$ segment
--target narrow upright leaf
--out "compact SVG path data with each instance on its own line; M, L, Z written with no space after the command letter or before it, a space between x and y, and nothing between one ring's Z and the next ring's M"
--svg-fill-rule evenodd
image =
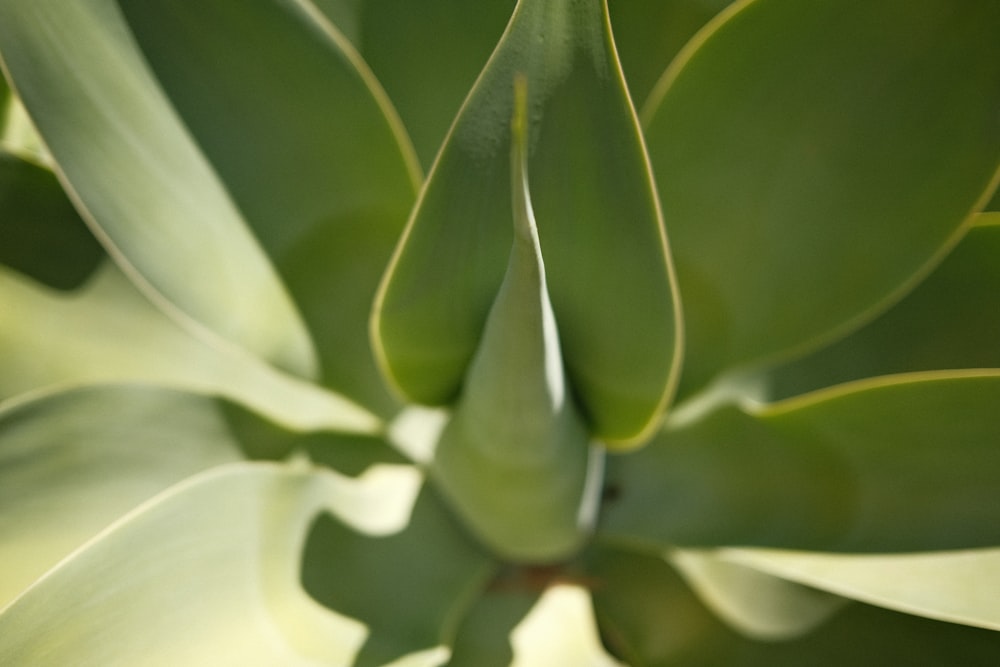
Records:
M488 317L480 345L470 365L460 397L436 447L432 472L475 534L499 554L507 559L545 561L563 558L577 549L591 528L595 513L584 510L597 488L595 474L600 474L603 452L590 446L589 436L567 387L556 323L552 311L529 191L527 165L527 93L525 79L517 78L511 158L514 239L506 275Z
M571 389L595 435L618 444L643 438L656 423L674 383L678 345L676 303L662 225L640 133L621 75L602 0L521 0L501 41L460 112L437 161L382 286L373 321L374 336L386 372L406 396L420 403L445 404L455 399L480 340L487 315L502 281L512 239L509 164L512 81L522 72L528 85L528 172L549 289Z

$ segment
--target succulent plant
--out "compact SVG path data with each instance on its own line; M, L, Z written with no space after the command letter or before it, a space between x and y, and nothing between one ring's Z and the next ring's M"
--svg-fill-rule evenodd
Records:
M996 664L1000 637L1000 196L1000 5L994 0L293 0L0 0L0 564L0 663L7 665L711 666Z

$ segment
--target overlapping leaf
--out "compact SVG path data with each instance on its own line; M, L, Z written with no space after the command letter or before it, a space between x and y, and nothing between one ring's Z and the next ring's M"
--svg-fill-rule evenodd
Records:
M256 2L249 5L223 0L178 5L172 2L121 2L126 18L170 99L238 205L302 313L319 355L323 382L385 415L396 409L376 372L368 341L367 317L375 291L415 196L419 176L409 143L381 90L351 45L306 2Z
M6 316L0 331L0 398L51 385L138 382L227 397L252 408L287 427L298 430L319 429L367 433L379 430L380 423L372 414L343 397L284 374L259 359L226 345L215 345L176 323L150 304L112 264L105 264L84 287L73 293L54 292L0 266L0 297Z
M440 405L455 399L503 277L511 242L511 188L508 163L513 81L519 73L526 78L529 98L529 173L541 247L567 371L573 390L596 435L611 441L630 441L643 435L654 425L673 385L677 347L676 308L663 231L640 136L612 46L604 3L521 1L500 44L463 107L434 168L380 292L372 325L384 365L396 385L413 401Z
M1000 214L984 214L976 217L976 224L936 270L901 301L871 323L846 338L801 359L770 369L767 373L767 391L772 398L783 398L843 382L896 373L967 368L1000 368L1000 268Z
M485 585L495 566L492 559L469 540L429 487L425 488L417 499L407 528L397 534L380 538L361 535L327 516L320 517L312 528L303 552L304 566L302 577L304 587L313 597L338 612L364 622L371 631L357 658L356 667L379 667L404 654L448 645L453 641L459 621Z
M0 54L17 90L46 141L72 191L107 244L153 297L192 327L197 322L225 338L285 368L306 376L315 373L314 352L302 322L272 267L217 178L149 74L113 1L104 0L70 3L31 0L6 2L0 7Z
M992 182L1000 156L1000 40L1000 6L989 0L956 3L940 0L877 2L758 0L744 3L700 35L659 84L644 112L647 139L675 255L689 341L683 392L697 389L729 366L756 362L812 347L856 325L905 291L958 239L965 221Z
M594 591L595 610L607 643L633 667L795 667L806 665L822 667L905 665L928 667L950 664L989 667L1000 649L1000 633L958 625L938 622L855 603L845 607L815 631L793 641L763 642L748 640L725 627L697 599L661 556L638 554L614 550L601 550L592 562L595 575L603 584Z
M3 221L0 227L0 264L8 266L50 286L61 289L69 289L79 286L93 271L104 256L103 250L90 233L66 196L54 175L43 167L0 149L0 208L3 212Z
M461 104L500 37L515 5L515 0L434 0L430 2L413 2L406 0L319 0L315 2L351 40L364 57L398 109L422 163L430 167Z
M323 608L307 596L298 583L300 551L311 516L326 508L341 520L368 534L388 534L404 526L420 478L413 470L384 468L372 471L356 482L329 473L270 464L241 463L217 468L175 486L134 511L60 565L0 614L0 660L8 664L132 664L349 665L366 636L365 625Z
M733 1L731 0L615 0L609 3L611 22L615 30L616 42L622 65L631 95L637 106L641 107L664 70L693 35Z
M756 545L803 549L874 552L938 550L996 546L997 534L983 528L1000 523L1000 509L993 500L1000 468L1000 428L994 415L1000 395L1000 371L957 371L895 377L848 386L746 411L732 407L721 409L689 424L665 430L646 450L613 460L611 478L621 497L605 505L602 531L610 537L662 549L669 545Z
M185 478L213 466L242 459L241 452L211 400L167 390L134 386L115 386L54 393L0 404L0 560L5 565L0 573L0 609L58 561L140 503Z

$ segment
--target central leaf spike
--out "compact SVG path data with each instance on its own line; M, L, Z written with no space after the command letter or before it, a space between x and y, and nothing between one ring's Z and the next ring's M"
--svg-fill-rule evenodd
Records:
M613 448L642 444L657 428L677 380L681 345L679 306L661 216L643 140L616 55L606 0L519 0L507 29L461 109L438 156L380 288L371 319L373 345L385 376L409 402L447 406L459 398L472 360L481 345L485 322L506 274L512 240L512 204L509 166L514 98L511 82L519 72L526 81L522 155L530 175L533 207L538 217L537 235L545 255L546 283L558 328L567 385L592 436Z
M594 494L602 471L603 449L590 446L587 430L567 390L557 328L546 286L545 270L531 203L527 175L527 96L524 76L515 78L515 101L512 121L511 188L513 211L513 240L505 277L489 314L480 345L470 365L461 396L437 446L432 471L444 491L477 536L500 555L511 560L541 562L557 560L572 555L589 532L593 521Z

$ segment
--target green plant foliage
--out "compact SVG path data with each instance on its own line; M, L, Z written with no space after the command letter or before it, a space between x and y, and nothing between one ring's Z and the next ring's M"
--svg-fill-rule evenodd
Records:
M162 664L339 667L764 667L994 665L1000 652L1000 505L1000 344L1000 5L994 0L201 0L1 0L0 11L0 665L29 666Z
M994 176L1000 142L995 111L1000 105L1000 43L994 38L999 8L992 2L951 3L944 0L849 3L833 0L810 3L779 1L744 3L695 40L660 82L644 111L646 131L684 298L688 351L685 357L685 388L694 391L723 369L813 347L883 307L926 272L957 239Z
M508 161L514 78L523 73L528 91L528 174L552 305L559 326L566 370L594 433L610 442L627 442L645 436L655 424L674 382L678 344L676 303L663 232L642 143L610 40L607 17L597 4L521 2L500 44L460 112L432 172L380 293L373 327L387 373L411 400L438 405L454 400L479 341L485 319L501 283L511 242L511 211Z

